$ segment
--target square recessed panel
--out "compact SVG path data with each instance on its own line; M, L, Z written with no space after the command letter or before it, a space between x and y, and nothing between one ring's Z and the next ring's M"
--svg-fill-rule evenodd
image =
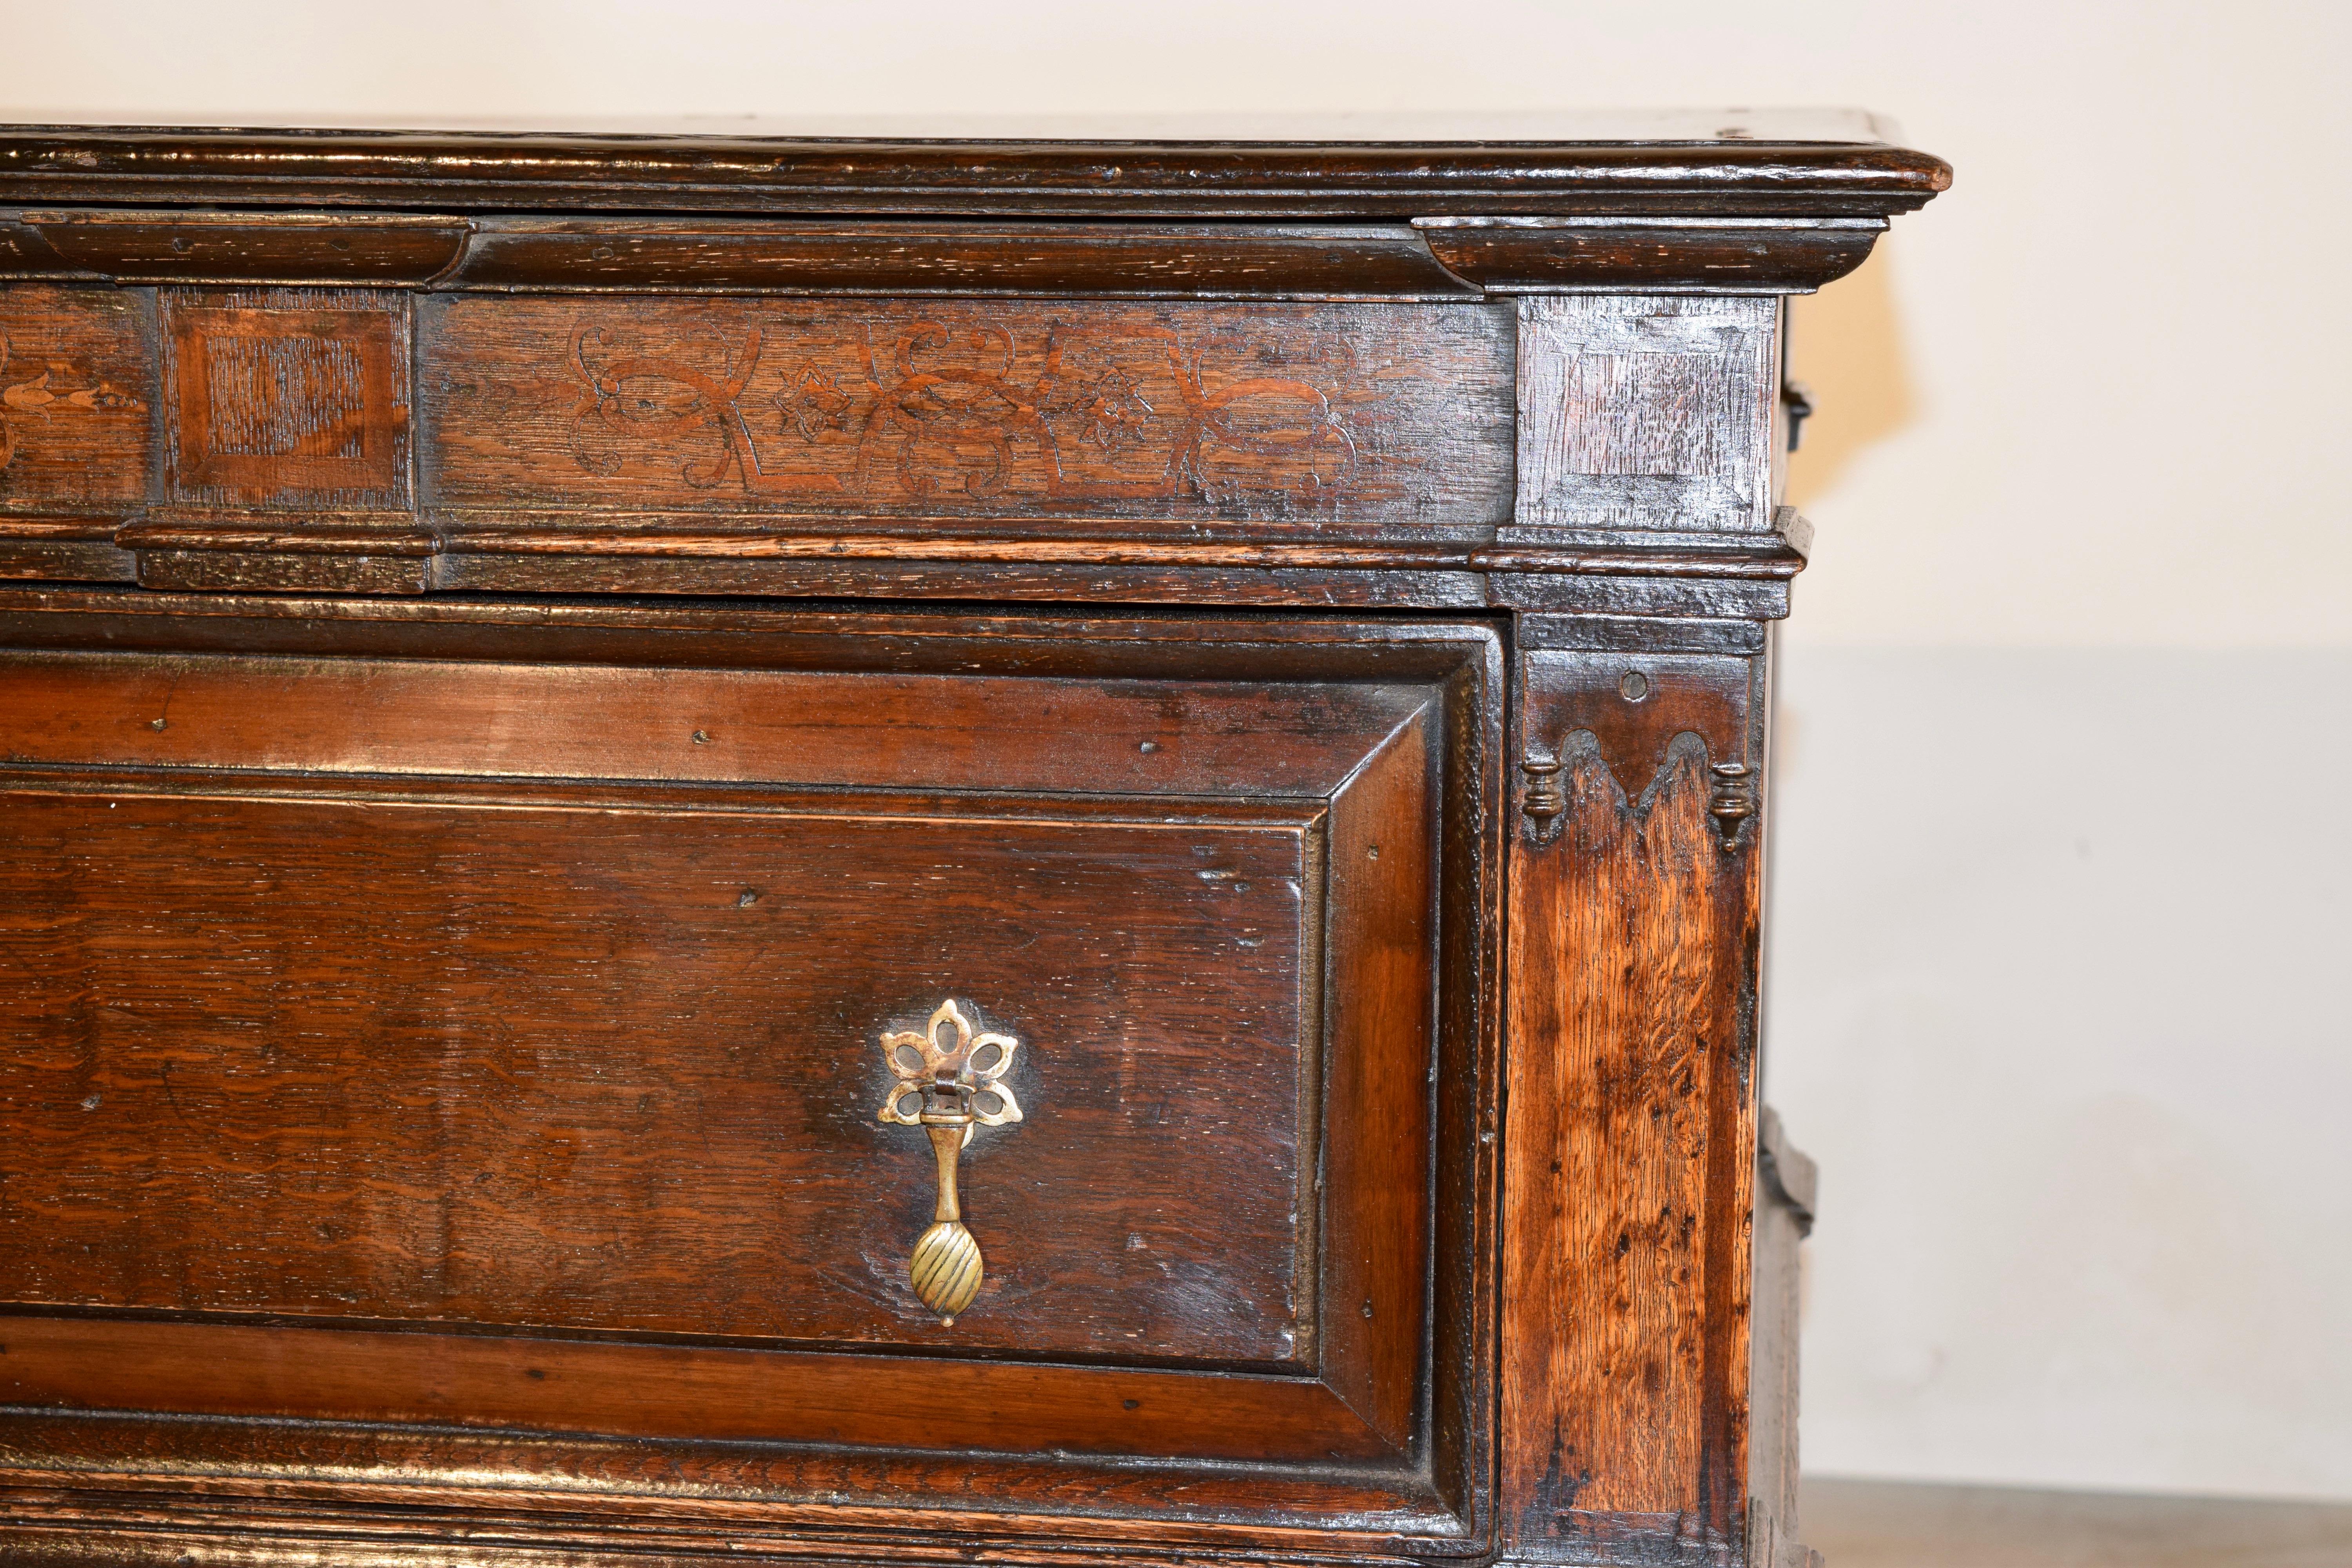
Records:
M182 502L365 510L409 505L408 310L400 296L285 290L257 295L187 291L166 296L172 493Z
M1711 356L1678 353L1591 353L1572 360L1567 371L1567 471L1581 476L1709 477L1719 468L1716 434L1727 416L1736 388L1721 363Z
M1764 297L1716 299L1630 294L1528 299L1520 303L1517 527L1750 533L1769 529L1772 515L1770 433L1775 384L1776 304Z

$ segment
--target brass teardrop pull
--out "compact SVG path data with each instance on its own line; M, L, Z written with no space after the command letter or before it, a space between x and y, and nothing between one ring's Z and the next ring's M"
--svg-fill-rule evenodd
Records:
M951 998L932 1013L923 1032L887 1032L880 1043L897 1081L879 1115L883 1122L925 1128L936 1160L938 1194L933 1224L919 1237L909 1260L909 1279L918 1298L950 1327L976 1297L985 1268L977 1241L962 1222L958 1184L959 1154L981 1126L998 1126L1024 1120L1013 1091L1003 1081L1020 1042L1007 1034L974 1032L973 1023Z

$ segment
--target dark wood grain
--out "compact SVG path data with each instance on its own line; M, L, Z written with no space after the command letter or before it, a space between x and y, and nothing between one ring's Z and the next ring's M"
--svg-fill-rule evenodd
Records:
M1842 276L1950 173L1855 117L1791 126L1665 116L1597 140L1021 142L0 127L0 1561L82 1568L653 1568L733 1563L1052 1568L1365 1568L1404 1562L1792 1568L1793 1240L1811 1198L1754 1107L1768 636L1811 544L1780 492L1793 427L1783 298ZM1020 1122L987 1129L958 1160L960 1213L988 1260L979 1296L941 1324L903 1272L939 1179L928 1137L882 1123L881 1032L919 1025L946 995L1019 1037Z
M1548 294L1597 290L1779 294L1811 291L1853 270L1867 258L1886 220L1874 217L1754 217L1657 218L1590 216L1575 217L1430 217L1415 221L1433 257L1445 269L1492 294Z
M766 211L904 215L966 213L1233 218L1584 213L1589 212L1879 216L1916 208L1949 184L1950 167L1930 155L1876 142L980 142L325 132L14 127L0 131L0 202L544 209L580 211Z
M1417 232L1399 225L1303 226L1119 224L718 222L499 217L480 219L462 263L436 281L444 289L798 293L1055 296L1478 298L1479 290L1440 265Z
M550 291L942 296L1476 299L1487 294L1662 289L1701 294L1811 290L1857 267L1886 224L1881 217L1423 217L1412 224L1330 225L885 221L839 222L278 212L172 214L142 209L0 212L0 277L226 286L398 284L443 291Z
M448 269L461 257L471 226L463 220L400 214L174 213L73 210L25 213L0 219L0 276L43 276L51 272L104 279L116 284L349 285L386 286L428 282Z
M15 1317L5 1323L10 1352L0 1360L0 1392L9 1405L596 1432L602 1435L1017 1453L1031 1450L1272 1463L1395 1459L1396 1448L1354 1416L1326 1385L1308 1378L1177 1377L1138 1370L628 1344L604 1345L353 1330L311 1331L204 1322L130 1323L79 1318Z
M0 1062L14 1135L0 1165L0 1270L11 1302L761 1338L1312 1365L1312 1277L1299 1278L1303 1063L1313 1060L1299 1010L1306 823L1120 822L1042 810L871 818L803 796L667 804L638 792L532 805L511 795L184 795L167 786L100 793L0 792L15 840L0 871L0 960L15 978L4 1013L12 1034L70 1028L73 1052ZM906 1256L931 1205L929 1152L918 1134L876 1123L889 1081L877 1036L963 995L1025 1042L1014 1084L1030 1117L965 1151L965 1205L990 1259L981 1299L945 1331L908 1291ZM1423 1246L1408 1235L1370 1250L1417 1297ZM220 1231L157 1215L235 1215Z
M1517 494L1514 521L1525 537L1551 528L1663 530L1688 532L1764 532L1776 516L1769 438L1777 399L1777 302L1767 299L1688 299L1657 294L1530 299L1519 311Z
M1438 1039L1439 997L1477 1017L1477 982L1440 959L1434 933L1486 898L1478 868L1436 858L1466 803L1440 764L1491 700L1451 699L1468 644L1381 647L1305 624L1213 629L1198 623L977 627L952 618L587 613L580 626L634 637L636 664L520 662L457 642L492 606L418 606L444 660L49 650L0 658L11 841L0 879L31 877L0 941L27 1033L64 1047L9 1058L24 1115L0 1234L16 1303L0 1326L0 1401L28 1405L760 1442L1380 1470L1412 1500L1387 1522L1326 1516L1316 1528L1375 1532L1407 1516L1459 1531L1459 1506L1432 1490L1439 1402L1454 1414L1442 1460L1456 1500L1477 1437L1462 1368L1432 1369L1434 1163L1475 1161L1467 1128L1435 1136L1430 1075L1475 1038ZM887 1080L872 1035L918 1016L935 991L968 994L1028 1042L1024 1121L967 1155L968 1206L995 1284L950 1331L928 1321L894 1274L928 1205L928 1164L871 1120ZM758 636L731 657L793 665L793 636L908 647L943 632L931 673L709 667L729 622ZM908 1499L910 1473L881 1461L847 1510ZM1217 1517L1315 1519L1312 1489ZM1050 653L1065 674L988 674L972 665ZM675 626L688 666L645 662ZM110 601L116 613L197 608L186 599ZM332 622L285 605L281 623L310 637ZM1484 1299L1469 1280L1446 1294L1456 1318Z
M1478 306L1192 306L869 303L848 309L782 300L698 302L455 298L432 303L424 321L427 487L438 505L603 509L833 510L994 515L1139 512L1157 518L1370 517L1494 520L1507 504L1508 318Z
M1332 988L1328 1037L1338 1045L1325 1068L1320 1180L1332 1193L1364 1194L1364 1200L1334 1208L1321 1242L1322 1321L1329 1327L1320 1362L1326 1383L1373 1427L1402 1445L1413 1429L1417 1390L1412 1372L1425 1343L1427 1281L1394 1266L1394 1259L1423 1256L1430 1230L1431 1106L1426 1086L1434 1066L1427 1031L1435 1000L1430 953L1438 910L1433 874L1433 714L1423 712L1367 757L1341 796L1326 845L1332 956L1352 967L1351 983Z
M1431 700L1415 686L1355 682L1126 679L1085 691L1017 674L881 673L850 681L823 671L680 670L625 666L162 656L128 660L89 651L0 655L0 711L9 763L26 764L267 769L311 774L636 780L703 784L788 784L805 788L936 789L1318 799L1340 789L1370 751Z
M16 283L0 287L0 521L53 511L79 512L136 505L150 496L152 428L159 400L160 367L152 295Z
M245 290L175 289L163 292L167 492L176 502L201 505L398 510L411 505L409 301L390 291L298 289Z

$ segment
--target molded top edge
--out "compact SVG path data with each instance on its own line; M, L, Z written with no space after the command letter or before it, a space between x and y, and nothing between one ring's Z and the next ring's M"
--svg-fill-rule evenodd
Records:
M1370 129L1412 131L1402 141L1341 121L1359 139L956 139L490 131L159 128L97 125L0 127L0 201L563 210L576 212L741 212L1033 216L1052 214L1265 219L1667 213L1882 216L1918 207L1950 183L1944 162L1877 138L1886 128L1865 116L1636 115L1628 122L1554 117L1424 117ZM1618 131L1568 140L1494 132ZM1715 134L1691 135L1712 118Z

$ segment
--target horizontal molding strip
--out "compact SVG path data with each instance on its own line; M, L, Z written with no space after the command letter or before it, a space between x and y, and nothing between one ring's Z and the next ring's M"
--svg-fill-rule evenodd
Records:
M1918 207L1950 183L1942 160L1876 141L1340 142L910 140L21 126L0 129L0 202L380 206L413 209L845 213L868 216L1052 215L1229 218L1402 217L1457 215L1725 214L1884 216Z
M904 531L885 534L779 531L772 526L723 528L704 518L667 527L611 528L598 519L489 524L437 514L318 514L262 521L141 512L120 519L0 516L0 542L103 541L123 550L422 556L446 553L531 556L939 562L1230 568L1447 571L1786 580L1802 571L1806 557L1786 531L1732 544L1703 548L1596 542L1558 543L1164 542L1098 537L1038 538ZM909 520L910 529L967 525L969 519Z
M1859 266L1885 224L1884 217L1416 217L1411 224L1164 224L629 219L436 216L380 212L159 212L114 209L0 211L0 279L85 280L125 285L356 286L441 291L1005 297L1265 298L1479 300L1490 294L1656 289L1719 293L1808 291Z

